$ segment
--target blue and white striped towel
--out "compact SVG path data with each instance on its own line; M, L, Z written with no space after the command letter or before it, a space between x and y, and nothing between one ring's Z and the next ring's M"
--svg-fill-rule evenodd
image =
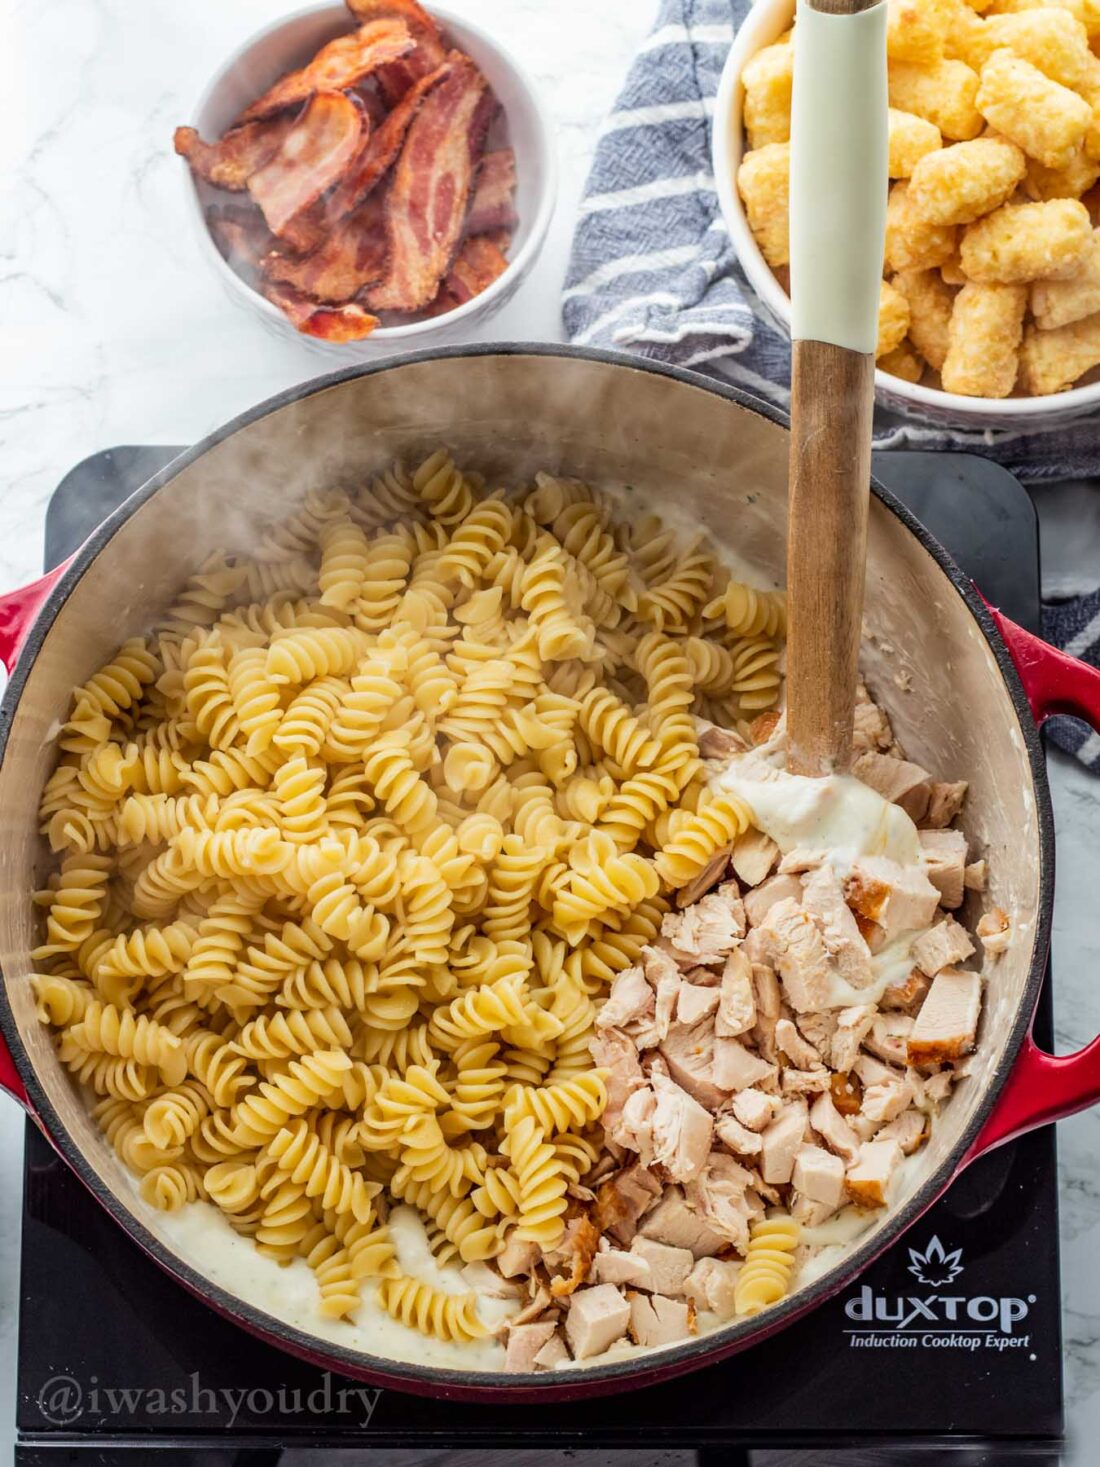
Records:
M720 212L711 166L710 129L716 91L733 34L730 0L661 0L656 26L641 47L612 112L601 129L580 212L563 298L563 318L568 337L576 344L609 347L720 375L785 409L789 406L790 356L788 340L771 323L737 261ZM912 423L880 410L876 416L876 448L950 449L979 453L998 460L1026 482L1100 476L1100 417L1040 432L946 430ZM1044 631L1047 638L1100 666L1100 592L1044 607ZM1100 773L1100 739L1074 720L1057 719L1050 726L1053 739ZM738 22L748 13L749 0L733 0Z

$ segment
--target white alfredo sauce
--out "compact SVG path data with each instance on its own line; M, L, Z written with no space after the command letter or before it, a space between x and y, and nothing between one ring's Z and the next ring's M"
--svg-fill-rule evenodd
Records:
M821 854L843 879L850 871L860 857L883 856L904 867L926 868L917 828L906 812L852 775L832 775L814 778L790 774L754 752L734 756L722 770L710 777L711 788L737 795L751 809L754 825L771 837L784 855L797 849ZM872 957L872 984L857 989L837 974L833 974L829 1007L835 1008L879 1001L887 988L905 982L912 967L911 948L921 931L901 933Z
M348 1349L389 1359L447 1368L498 1371L503 1370L504 1346L491 1336L470 1342L447 1342L427 1337L391 1318L375 1301L377 1280L363 1280L361 1305L350 1320L324 1319L318 1312L318 1285L306 1262L299 1258L284 1267L257 1251L251 1238L236 1234L214 1204L196 1201L172 1213L157 1213L153 1218L145 1204L137 1204L149 1227L186 1262L237 1298L304 1332ZM440 1270L431 1254L423 1226L413 1209L399 1206L391 1212L388 1225L402 1271L450 1294L470 1293L470 1286L453 1263ZM516 1301L477 1295L477 1313L492 1330L519 1307Z

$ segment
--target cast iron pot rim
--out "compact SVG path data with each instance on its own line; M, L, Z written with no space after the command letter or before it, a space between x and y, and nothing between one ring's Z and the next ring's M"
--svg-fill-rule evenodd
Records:
M516 1402L599 1395L649 1384L711 1364L771 1334L844 1288L916 1221L951 1184L992 1111L1030 1026L1045 970L1053 899L1053 817L1041 739L1015 665L987 608L971 581L909 509L872 476L872 492L904 525L939 566L976 621L998 665L1016 712L1036 792L1040 869L1034 943L1028 979L1008 1037L981 1102L951 1154L873 1238L853 1248L842 1263L761 1316L717 1329L677 1346L606 1364L537 1376L422 1366L354 1351L289 1324L231 1294L172 1252L123 1206L118 1195L103 1183L59 1118L38 1079L15 1022L4 982L0 981L0 1028L25 1086L32 1113L54 1146L119 1225L153 1260L217 1312L294 1355L379 1385L442 1398L477 1400L503 1397ZM787 429L790 420L771 404L733 386L684 369L617 352L552 343L513 342L427 349L341 369L286 389L238 415L175 458L124 501L85 541L37 614L0 703L0 766L27 677L46 637L76 584L123 524L165 484L233 434L286 407L354 379L430 361L489 356L575 358L664 377L720 397Z

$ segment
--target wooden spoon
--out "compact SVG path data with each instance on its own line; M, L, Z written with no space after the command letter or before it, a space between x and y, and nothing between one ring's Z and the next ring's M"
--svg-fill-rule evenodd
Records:
M787 577L789 622L787 662L788 766L792 772L815 776L844 771L850 761L864 590L875 355L888 183L887 178L886 0L799 0L796 34L791 153L791 219L792 385Z

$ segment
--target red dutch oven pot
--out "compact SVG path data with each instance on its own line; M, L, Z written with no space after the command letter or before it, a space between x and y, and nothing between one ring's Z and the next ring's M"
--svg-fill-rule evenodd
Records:
M192 1292L257 1336L332 1370L398 1389L460 1399L539 1400L631 1389L709 1364L774 1333L848 1284L922 1214L972 1160L1016 1135L1089 1106L1100 1097L1100 1040L1064 1058L1041 1052L1030 1033L1047 959L1053 895L1054 837L1039 725L1051 714L1071 712L1100 727L1100 673L1057 651L999 615L899 501L875 483L869 528L867 673L908 752L939 776L971 783L963 821L972 849L990 862L990 899L1011 915L1015 940L989 974L977 1053L896 1202L820 1277L768 1312L657 1352L534 1378L417 1363L415 1338L404 1362L350 1348L288 1321L205 1274L202 1256L189 1256L141 1202L35 1017L28 976L35 933L31 894L46 865L35 810L71 693L126 637L146 629L195 567L215 550L247 545L264 522L282 516L314 486L355 485L396 456L412 461L445 442L460 462L512 484L542 469L628 486L628 503L651 507L685 530L706 529L735 568L739 563L782 583L788 435L779 415L763 404L689 373L598 352L556 347L496 346L413 356L309 382L245 414L173 462L120 507L63 567L0 600L0 654L11 675L0 709L0 806L4 821L0 915L0 1084L27 1109L56 1149L136 1243Z

